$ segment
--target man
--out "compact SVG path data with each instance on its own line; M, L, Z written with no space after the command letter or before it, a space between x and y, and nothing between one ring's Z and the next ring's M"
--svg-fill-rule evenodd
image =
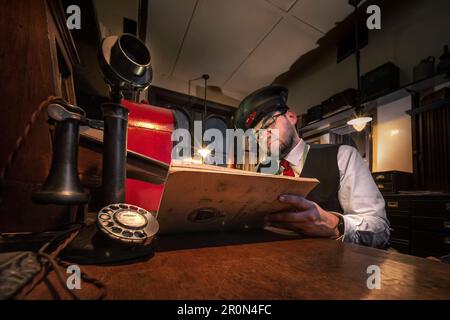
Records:
M240 105L235 117L235 128L246 130L253 129L259 132L264 132L270 137L272 130L278 130L279 134L278 139L280 151L280 169L278 173L290 176L316 178L321 182L306 198L293 194L280 196L280 201L291 204L293 209L289 212L273 214L266 217L267 221L284 227L304 235L314 237L324 237L336 239L346 242L381 248L385 247L389 238L389 223L386 216L384 199L376 186L371 174L364 161L355 148L349 146L327 145L308 145L299 136L296 129L297 115L286 106L288 91L285 87L274 85L256 91L243 100Z

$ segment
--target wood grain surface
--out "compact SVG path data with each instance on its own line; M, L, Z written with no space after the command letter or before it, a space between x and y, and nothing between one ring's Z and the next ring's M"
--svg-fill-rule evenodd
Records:
M214 300L223 299L352 299L450 299L450 265L416 257L323 239L305 239L254 241L250 243L231 239L227 242L210 241L200 236L186 235L168 239L159 239L156 245L157 251L153 257L146 261L120 266L83 266L82 269L106 284L108 291L107 299L195 300L200 299ZM56 292L61 292L54 275L50 275L49 280L41 284L29 295L27 299L53 299L57 297ZM381 289L371 290L367 289L367 268L373 264L381 268ZM83 283L83 287L79 294L86 298L95 296L95 288ZM172 246L177 243L185 245L177 249ZM211 245L199 248L200 243ZM164 242L173 244L164 246ZM63 299L68 297L62 294Z

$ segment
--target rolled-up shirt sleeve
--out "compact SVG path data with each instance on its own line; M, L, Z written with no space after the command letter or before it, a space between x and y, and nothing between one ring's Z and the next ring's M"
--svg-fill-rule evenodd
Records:
M341 206L344 211L343 216L344 217L345 229L343 240L345 242L380 248L385 247L389 239L389 222L386 216L385 205L385 201L377 187L369 170L366 164L356 149L348 146L341 146L338 153L338 165L340 173L340 188L338 196Z

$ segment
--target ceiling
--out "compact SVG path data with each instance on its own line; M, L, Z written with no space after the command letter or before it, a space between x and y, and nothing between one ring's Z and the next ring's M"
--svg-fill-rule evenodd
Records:
M279 75L287 71L296 60L306 53L316 48L318 40L339 22L345 19L353 10L346 0L182 0L149 0L149 9L147 41L151 51L154 70L154 78L153 85L179 92L189 93L188 81L204 74L210 74L209 85L221 88L223 95L240 100L252 91L269 84ZM194 81L191 88L203 83ZM193 89L189 94L195 94Z

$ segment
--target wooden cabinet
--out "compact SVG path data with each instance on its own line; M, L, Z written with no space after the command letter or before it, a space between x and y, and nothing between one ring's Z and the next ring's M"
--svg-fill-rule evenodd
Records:
M411 237L410 238L411 228L410 205L409 201L392 196L393 197L387 197L385 196L387 216L390 222L391 233L390 238L390 245L394 248L403 253L410 253Z
M450 196L449 198L429 199L423 200L421 199L413 201L412 216L412 220L411 222L413 227L412 238L412 254L422 256L430 255L439 256L445 255L450 253Z
M0 167L4 168L18 138L22 136L33 114L37 109L40 103L50 96L62 96L71 103L75 103L75 93L73 85L72 68L78 61L78 55L67 26L64 11L58 0L16 0L14 1L1 1L0 6L1 17L0 22L0 70L2 82L0 93L2 98L0 124L2 131L2 139L0 139ZM3 200L0 206L0 232L44 231L69 223L73 218L73 208L34 205L31 201L31 194L40 187L46 178L50 167L52 150L46 111L41 112L13 163L2 196Z
M381 172L373 173L373 177L381 193L396 193L400 191L411 190L412 186L413 175L410 173L401 172L397 171L390 171L388 172Z
M412 95L412 109L410 113L412 117L413 163L414 169L414 179L415 189L420 190L450 190L450 149L450 133L448 127L450 120L450 88L448 87L424 96L419 102L421 96L418 92ZM448 83L449 75L448 71L444 78Z
M390 242L391 246L401 252L424 257L431 256L442 256L450 253L450 195L446 194L422 195L417 194L405 195L391 194L393 195L385 195L387 216L391 224L391 233Z

